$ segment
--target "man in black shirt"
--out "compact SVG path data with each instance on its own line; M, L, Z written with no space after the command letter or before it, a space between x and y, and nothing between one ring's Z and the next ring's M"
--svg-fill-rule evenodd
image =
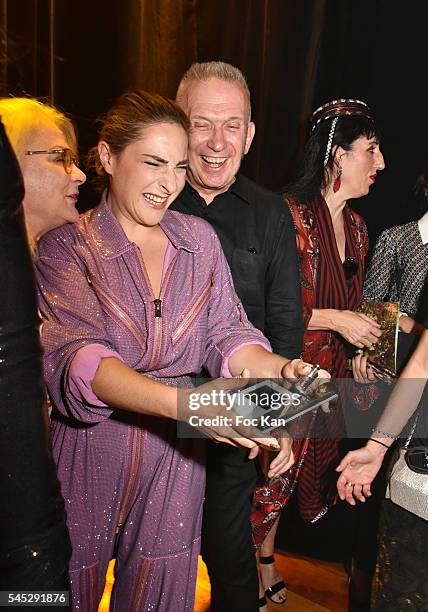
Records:
M251 322L267 336L275 353L291 358L299 358L302 348L303 326L294 227L289 210L280 198L238 173L243 156L249 151L256 127L251 120L250 95L245 78L239 70L220 61L192 65L182 79L177 92L177 101L189 116L191 123L188 180L184 189L170 208L206 219L215 228L230 266L236 290ZM246 451L234 447L209 443L207 454L207 484L202 534L202 551L211 579L211 609L215 612L258 611L258 597L258 577L250 524L252 494L258 475L257 462L248 460Z

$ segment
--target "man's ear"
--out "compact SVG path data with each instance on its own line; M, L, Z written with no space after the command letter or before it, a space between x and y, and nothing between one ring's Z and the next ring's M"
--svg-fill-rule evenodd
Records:
M104 141L100 141L98 144L98 152L101 163L106 173L110 175L113 173L113 157L110 150L108 143Z
M255 133L255 126L254 122L250 121L248 125L246 138L244 150L244 154L245 156L248 152L252 143Z

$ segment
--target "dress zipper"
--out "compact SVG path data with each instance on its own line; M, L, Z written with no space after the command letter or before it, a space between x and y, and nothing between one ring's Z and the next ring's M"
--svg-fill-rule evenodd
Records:
M153 298L155 326L155 335L153 345L153 355L148 370L153 370L158 362L160 354L162 341L162 301L161 297L155 298L153 290L149 279L141 252L137 247L138 255L140 259L142 271L148 288ZM177 252L172 260L161 284L159 295L162 296L165 294L173 268L174 268L178 255L178 250Z
M155 312L155 318L161 318L162 314L161 313L161 308L162 300L158 298L154 300Z

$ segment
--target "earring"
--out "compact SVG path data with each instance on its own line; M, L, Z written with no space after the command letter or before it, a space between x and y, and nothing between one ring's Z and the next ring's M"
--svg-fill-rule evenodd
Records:
M333 192L336 193L340 188L341 184L341 180L342 170L341 166L339 166L338 173L333 183Z

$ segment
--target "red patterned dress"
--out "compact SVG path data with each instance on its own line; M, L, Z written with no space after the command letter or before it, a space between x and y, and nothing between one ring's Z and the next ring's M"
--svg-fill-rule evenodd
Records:
M368 234L364 220L346 204L343 212L346 243L345 258L353 261L354 273L347 280L344 266L339 256L330 211L322 195L309 203L301 203L294 197L286 198L294 220L301 279L301 288L305 330L303 356L304 361L318 364L335 378L345 378L350 375L347 369L344 340L338 333L328 330L309 330L308 326L313 309L325 309L354 310L361 304L365 260L368 250ZM295 469L298 480L297 494L300 514L304 520L313 521L323 515L334 500L335 468L339 462L338 445L335 433L340 437L340 422L321 412L316 418L317 439L295 440L293 448L296 460Z

